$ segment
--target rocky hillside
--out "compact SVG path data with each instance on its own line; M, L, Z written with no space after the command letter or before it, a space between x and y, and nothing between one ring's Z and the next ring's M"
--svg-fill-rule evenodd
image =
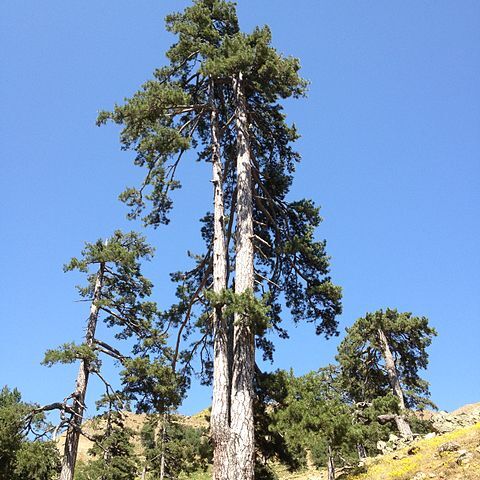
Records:
M426 412L421 415L432 422L434 432L407 443L393 434L387 442L379 442L378 447L384 454L366 460L362 465L349 469L339 470L337 480L425 480L429 479L448 480L480 480L480 403L465 406L453 412ZM326 480L326 471L312 469L292 474L278 467L277 473L280 480ZM196 427L204 427L208 425L207 421L208 411L203 411L191 417L177 417L178 421ZM145 416L126 413L126 425L138 433L146 419ZM79 459L86 460L91 443L83 437L80 442ZM101 428L101 424L90 421L85 424L87 432L91 433L94 429ZM189 480L209 480L210 476L204 472L192 476Z
M422 414L431 420L435 432L407 443L402 441L399 437L392 435L388 442L380 442L379 449L383 450L383 454L376 457L367 459L364 464L351 469L338 472L337 480L425 480L429 479L448 480L480 480L480 404L468 405L451 413L443 412L426 412ZM281 480L326 480L326 472L313 470L291 475L279 472Z
M471 404L450 413L444 412L424 412L420 416L431 421L435 432L418 438L411 442L403 442L399 437L392 435L388 442L380 442L378 446L384 453L376 457L367 459L362 465L354 468L340 470L337 474L337 480L426 480L430 479L447 480L480 480L480 404ZM327 480L326 471L311 469L307 471L291 474L280 469L276 472L281 480Z
M137 414L129 412L123 412L124 422L125 427L134 432L133 442L138 455L142 454L140 443L140 433L144 425L147 420L147 416L143 414ZM186 425L197 428L208 427L208 410L204 410L192 416L174 415L174 420ZM93 443L84 436L80 437L78 456L78 460L82 462L88 460L89 455L89 451L92 447ZM91 419L86 421L82 428L88 436L92 436L96 432L101 431L104 426L104 421L97 419ZM59 439L58 444L60 451L63 451L65 437L63 434Z
M347 480L423 480L427 479L466 480L480 480L480 403L466 406L452 413L440 412L430 414L433 427L435 432L416 439L412 442L405 444L396 436L378 446L384 451L383 455L367 460L363 466L359 467L358 472L343 476Z

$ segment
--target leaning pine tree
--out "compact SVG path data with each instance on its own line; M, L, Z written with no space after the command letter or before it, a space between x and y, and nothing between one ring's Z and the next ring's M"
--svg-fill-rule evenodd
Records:
M195 256L196 264L192 270L172 275L177 284L178 303L165 314L172 329L177 328L177 352L182 341L191 337L193 344L178 356L188 370L194 352L200 352L205 380L213 382L211 431L214 447L214 479L253 478L255 458L253 409L256 347L260 348L266 358L272 359L274 344L267 334L271 331L286 339L288 332L282 325L282 296L295 321L308 321L316 324L316 334L336 334L336 315L340 313L341 290L331 282L325 244L314 240L314 231L321 221L317 207L309 200L287 201L296 162L301 158L290 146L298 137L295 127L287 125L281 103L281 99L303 96L307 84L299 75L299 60L280 55L272 46L269 27L257 28L250 34L240 32L234 3L221 0L198 0L183 12L167 17L167 29L179 37L167 53L169 64L155 71L154 77L122 105L99 115L99 124L109 120L122 125L121 145L136 152L135 163L147 170L141 186L127 189L120 197L131 209L130 218L142 216L146 225L156 226L167 222L172 203L169 193L180 185L176 177L177 167L187 156L184 152L194 148L199 159L212 163L213 211L203 218L202 236L206 244L205 254Z
M426 368L428 364L428 354L427 349L436 333L435 329L429 326L427 317L413 316L410 312L401 313L394 309L386 309L367 314L355 322L353 326L347 329L347 334L338 349L337 359L341 367L345 386L352 400L358 403L371 402L376 398L391 394L397 399L398 411L388 415L382 415L380 421L393 420L402 436L411 437L412 431L407 418L407 408L435 406L429 399L428 383L420 377L419 371Z
M48 366L60 363L68 364L80 362L74 390L64 401L36 408L33 413L59 410L61 422L57 430L66 430L60 480L73 480L80 436L84 433L82 427L86 405L86 397L90 376L94 376L102 382L105 388L105 397L101 400L109 406L107 418L111 415L112 406L120 410L126 407L127 402L135 403L140 411L145 402L155 401L157 405L177 406L182 395L183 384L172 368L171 359L161 318L155 303L148 300L153 285L141 272L141 262L151 256L153 251L143 237L133 232L125 234L117 230L106 242L87 243L80 258L74 258L65 267L66 271L77 270L87 275L86 285L78 288L81 296L91 303L83 344L66 343L57 349L47 351L43 363ZM123 386L121 391L114 390L110 382L102 372L102 358L106 356L115 359L123 368L121 379ZM132 339L134 344L129 347L132 351L127 354L121 352L122 347L103 341L97 333L97 327L100 321L115 329L115 340Z

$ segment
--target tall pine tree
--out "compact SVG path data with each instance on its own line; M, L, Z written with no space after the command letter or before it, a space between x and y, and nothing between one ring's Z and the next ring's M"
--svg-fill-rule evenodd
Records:
M178 303L169 312L169 322L178 332L178 344L195 331L200 331L200 340L194 342L189 350L199 351L204 362L206 380L213 379L213 396L211 430L214 446L214 475L215 479L252 478L254 470L254 394L255 348L261 348L268 359L273 356L274 344L267 334L272 330L285 339L289 334L282 324L283 299L295 322L308 321L316 324L316 334L336 334L336 315L340 313L340 289L331 282L325 244L314 239L314 231L321 221L317 207L309 200L291 201L287 199L299 155L290 145L299 137L294 127L287 124L281 103L282 99L303 96L307 84L299 75L298 59L282 56L271 45L271 33L268 27L256 28L250 35L240 31L234 3L222 0L198 0L183 12L167 17L167 29L179 37L167 53L169 64L155 71L154 77L121 106L99 115L99 124L111 119L122 126L121 147L136 151L135 163L147 170L141 186L126 189L120 198L131 207L130 218L142 216L147 225L157 226L167 222L172 203L170 192L180 185L176 175L178 163L187 159L186 150L193 149L198 159L211 162L214 193L213 212L203 219L202 233L207 251L198 257L194 269L172 276L178 283ZM191 354L186 350L181 358L189 366Z

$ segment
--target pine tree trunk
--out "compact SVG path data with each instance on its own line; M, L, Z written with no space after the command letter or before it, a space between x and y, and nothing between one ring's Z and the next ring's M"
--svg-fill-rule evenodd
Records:
M412 438L413 434L411 428L404 415L400 414L395 416L395 422L398 429L402 437L408 438Z
M159 480L164 480L165 476L165 461L166 435L166 431L167 421L170 421L169 420L166 413L164 413L163 416L162 420L161 443L161 448L160 471L160 475Z
M162 450L160 466L160 475L159 480L164 480L165 476L165 455L163 450Z
M360 461L365 459L366 457L367 459L367 454L365 446L362 444L357 444L357 450L358 456Z
M234 465L231 480L251 480L254 476L254 458L253 381L255 365L254 334L248 318L237 312L234 319L234 342L231 405L231 428L233 440L233 455ZM248 134L247 111L242 82L242 75L238 74L234 79L233 83L236 105L237 161L237 193L236 228L235 293L253 292L254 286L253 212L252 197L251 162Z
M388 376L394 395L398 398L400 410L400 415L395 415L395 421L400 434L404 437L412 437L412 432L410 426L404 417L404 413L406 409L404 397L394 359L387 339L383 330L379 329L378 332L380 342L382 347L382 351Z
M218 306L214 309L213 318L214 357L213 364L213 394L210 426L214 449L213 480L228 480L229 458L228 452L229 442L229 413L230 403L229 399L230 391L228 339L228 328L222 307ZM210 83L212 104L211 117L212 161L212 180L214 191L214 228L213 251L213 290L216 294L220 294L226 289L227 259L224 218L223 171L220 151L219 137L218 114L215 106L214 89L214 81Z
M328 447L327 466L328 476L328 480L335 480L335 468L333 454L330 444Z
M59 480L73 480L81 428L85 406L85 399L90 369L89 361L81 360L76 381L76 387L72 396L73 400L73 411L67 431L65 440L64 453L62 460L62 466ZM85 344L93 348L95 332L98 320L99 308L97 304L100 299L103 282L105 264L101 263L95 283L92 303L90 309L90 313L85 336Z

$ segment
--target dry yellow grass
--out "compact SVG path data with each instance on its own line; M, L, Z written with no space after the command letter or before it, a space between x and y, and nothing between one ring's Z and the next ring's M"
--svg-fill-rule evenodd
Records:
M138 436L148 416L141 414L136 414L129 412L123 412L125 427L130 429L135 433L134 444L137 454L141 455L141 449ZM80 437L78 452L78 461L83 462L87 461L89 457L88 453L94 444L84 436ZM88 435L92 435L101 431L104 427L104 421L98 418L88 420L83 424L82 428ZM58 447L61 453L63 452L65 437L65 433L58 438Z
M142 456L142 448L140 442L140 433L144 425L148 418L146 414L137 414L124 411L124 426L134 432L133 443L137 455ZM174 415L174 419L186 425L197 428L208 428L209 409L205 409L192 416ZM85 462L89 460L89 451L94 444L84 436L81 435L78 450L78 461ZM92 435L101 431L104 427L104 421L98 418L93 418L86 421L82 428L87 434ZM65 433L58 438L58 449L63 452L65 437Z
M456 430L452 432L429 439L424 439L414 443L417 448L414 455L408 455L408 447L372 460L366 465L366 472L360 474L347 476L344 480L409 480L419 473L424 473L427 478L453 480L480 480L480 423L472 426ZM456 442L461 449L473 453L470 461L465 464L458 463L459 452L446 452L442 455L438 455L438 447L448 442Z

